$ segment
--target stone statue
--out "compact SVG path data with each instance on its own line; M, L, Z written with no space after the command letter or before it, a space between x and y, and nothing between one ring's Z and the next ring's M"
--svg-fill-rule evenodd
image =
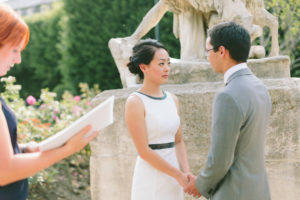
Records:
M215 2L216 8L223 8L218 11L218 15L210 22L209 27L220 22L233 20L243 25L249 32L251 36L251 41L258 37L262 35L262 28L266 26L270 28L272 41L271 46L271 50L269 56L279 56L278 33L278 21L276 17L271 14L265 9L263 0L220 0L217 2ZM253 46L250 51L249 57L257 58L261 58L265 56L264 48L261 46Z
M258 25L262 28L266 26L270 28L272 40L270 55L271 56L278 56L279 54L278 34L278 21L276 17L271 14L265 9L263 0L244 0L246 5L247 10L252 14L253 18L253 23Z
M249 31L252 41L262 34L262 26L269 26L272 34L272 39L271 56L275 56L279 54L278 39L278 23L276 18L265 10L263 0L161 0L153 6L144 17L142 21L135 31L131 36L124 38L112 38L109 42L109 47L113 56L120 73L122 83L125 88L129 86L126 84L135 83L135 78L129 72L126 66L133 46L135 44L158 23L167 11L171 11L174 15L173 32L176 38L179 38L181 47L180 58L182 60L200 61L205 59L205 48L206 32L208 28L215 24L225 21L235 21L243 25ZM265 49L261 46L253 46L250 51L250 56L260 58L265 56Z

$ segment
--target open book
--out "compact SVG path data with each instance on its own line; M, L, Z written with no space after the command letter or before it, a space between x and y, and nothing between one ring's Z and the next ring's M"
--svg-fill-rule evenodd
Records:
M66 142L79 131L85 127L87 125L92 125L92 129L87 133L85 137L90 136L88 135L92 133L96 130L100 131L99 130L113 123L113 114L114 96L112 96L106 100L81 117L74 122L69 126L62 130L56 134L39 143L38 146L39 144L40 151L45 151L62 146Z

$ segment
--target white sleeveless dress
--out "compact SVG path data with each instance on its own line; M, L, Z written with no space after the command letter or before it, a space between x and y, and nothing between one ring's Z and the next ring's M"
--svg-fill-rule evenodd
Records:
M145 118L149 144L158 144L174 142L175 140L175 135L178 130L180 122L180 119L178 115L176 105L171 94L167 92L164 92L164 97L158 98L148 96L135 91L132 95L136 95L143 101L146 113ZM131 200L184 200L184 194L183 189L174 178L158 170L138 156L136 162L133 178L131 197ZM154 150L165 160L170 164L178 169L179 167L174 147L169 148L159 149Z

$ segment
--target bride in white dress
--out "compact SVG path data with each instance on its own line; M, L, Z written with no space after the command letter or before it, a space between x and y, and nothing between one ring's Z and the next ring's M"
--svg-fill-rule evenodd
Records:
M147 39L139 42L133 49L133 54L128 65L130 71L134 74L138 74L140 78L144 80L141 88L131 94L127 100L125 108L125 115L127 126L131 135L139 155L137 156L132 185L131 200L184 200L184 194L183 189L188 183L188 175L190 171L185 144L183 140L180 125L179 110L178 101L175 95L161 90L160 86L167 82L170 69L170 60L168 52L164 46L155 40Z

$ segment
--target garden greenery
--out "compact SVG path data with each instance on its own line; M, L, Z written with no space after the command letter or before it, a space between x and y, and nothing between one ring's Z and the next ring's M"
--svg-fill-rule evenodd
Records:
M29 25L31 32L31 37L29 43L22 56L22 63L11 70L9 74L16 77L18 84L22 85L21 97L26 98L28 95L39 96L42 88L48 88L58 94L59 99L66 89L73 94L80 93L78 82L84 82L89 85L98 84L102 90L121 88L121 84L118 71L108 47L109 38L124 37L131 35L135 30L145 15L153 6L153 1L129 0L125 1L113 0L109 1L105 0L95 0L91 1L81 0L62 0L57 3L51 11L25 18ZM300 76L300 40L297 36L300 31L299 19L300 11L300 1L294 0L265 0L266 9L275 16L278 17L279 25L279 35L280 53L283 55L289 55L291 59L291 72L292 76ZM159 24L160 28L160 40L170 51L170 57L179 58L180 50L179 41L173 36L173 14L169 11L162 19ZM268 29L264 28L264 35L259 43L265 46L267 52L269 52L270 44L270 35ZM154 30L152 30L143 38L155 38Z
M47 89L43 89L39 99L35 101L24 101L20 96L21 85L15 85L16 79L10 76L9 77L1 78L1 84L3 84L5 89L1 94L1 96L15 113L18 121L18 143L26 143L32 141L39 142L56 133L66 127L85 113L90 109L90 102L96 95L100 93L99 87L95 84L93 88L89 88L86 83L80 83L79 86L81 92L80 96L74 96L70 93L66 91L59 102L56 98L56 93L52 92ZM87 191L89 188L89 162L90 150L88 146L84 150L60 162L54 166L40 172L34 176L29 178L30 188L30 194L29 199L53 199L48 197L47 190L51 185L51 183L58 183L64 181L69 191L75 195L82 186L83 183ZM86 177L81 184L78 184L83 175ZM71 198L69 193L67 199ZM62 187L62 183L59 187Z

